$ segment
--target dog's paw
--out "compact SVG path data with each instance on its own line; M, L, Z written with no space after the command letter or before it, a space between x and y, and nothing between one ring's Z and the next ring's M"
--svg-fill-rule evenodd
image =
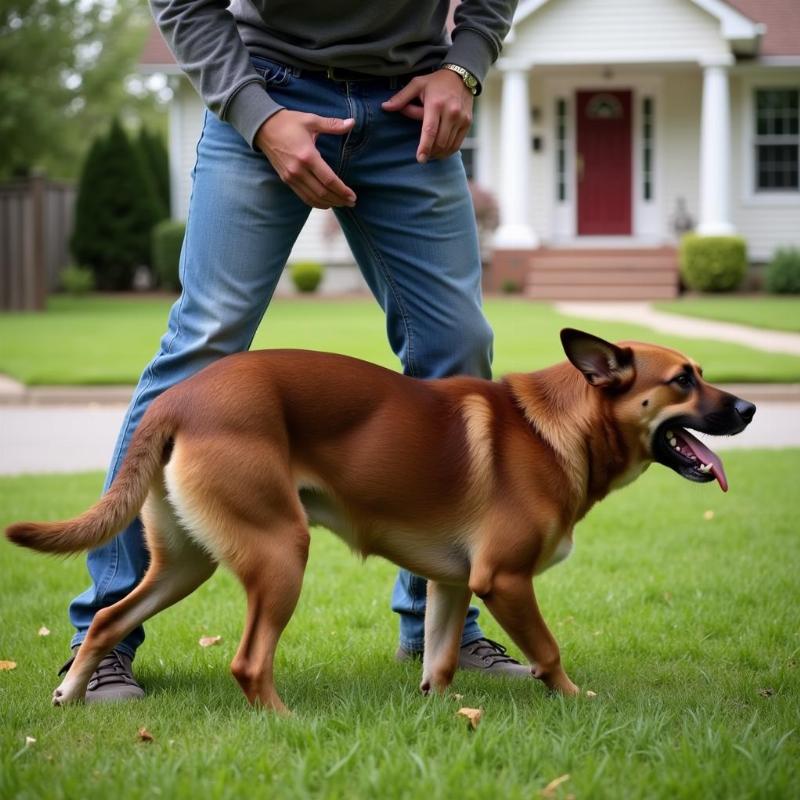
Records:
M65 689L62 685L55 689L52 696L52 706L60 707L77 702L84 698L76 696Z

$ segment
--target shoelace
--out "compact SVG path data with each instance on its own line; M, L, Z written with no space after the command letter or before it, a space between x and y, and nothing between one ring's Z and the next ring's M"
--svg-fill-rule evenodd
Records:
M93 674L87 688L91 692L99 687L116 684L137 685L135 680L129 672L122 658L115 650L104 657ZM63 665L58 674L62 675L68 671L75 659L74 655Z
M483 638L471 643L466 646L470 649L470 653L481 657L484 662L491 666L497 663L509 663L518 664L519 662L507 655L506 648L502 645L494 641L487 638Z

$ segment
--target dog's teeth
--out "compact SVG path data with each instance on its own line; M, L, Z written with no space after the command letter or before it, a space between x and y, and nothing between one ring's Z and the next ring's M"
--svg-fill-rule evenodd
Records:
M702 472L704 473L708 473L711 469L711 465L709 464L701 464L698 469Z
M671 446L676 447L677 445L677 439L673 437L674 438L670 438L669 442Z
M674 438L674 433L671 431L667 431L666 433L666 437L671 440L675 439Z

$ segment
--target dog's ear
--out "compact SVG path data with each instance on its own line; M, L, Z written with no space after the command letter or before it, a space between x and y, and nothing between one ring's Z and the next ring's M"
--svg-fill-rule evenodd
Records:
M618 389L628 385L634 379L633 351L629 348L621 348L614 344L588 333L569 328L561 329L560 335L563 348L570 362L579 369L590 384L597 387Z

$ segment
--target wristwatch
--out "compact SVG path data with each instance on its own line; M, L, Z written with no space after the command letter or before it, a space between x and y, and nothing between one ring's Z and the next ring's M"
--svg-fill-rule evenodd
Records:
M451 70L460 76L464 84L474 97L478 92L479 83L476 77L466 69L458 65L450 63L443 63L440 68Z

